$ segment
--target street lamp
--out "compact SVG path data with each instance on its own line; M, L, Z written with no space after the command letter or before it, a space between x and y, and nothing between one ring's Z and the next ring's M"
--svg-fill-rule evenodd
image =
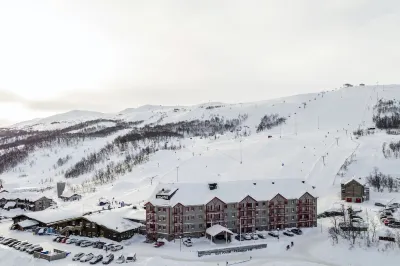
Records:
M181 252L182 238L181 234L179 237L180 239L180 252Z

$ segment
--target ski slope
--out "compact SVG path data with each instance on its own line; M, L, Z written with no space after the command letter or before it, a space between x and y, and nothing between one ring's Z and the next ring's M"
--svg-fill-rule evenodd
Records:
M250 136L237 138L234 133L227 133L216 138L186 138L179 141L185 148L175 151L163 150L151 155L148 162L137 167L111 184L107 184L96 188L96 192L84 194L81 202L68 203L58 202L60 208L79 209L83 212L98 209L97 202L100 197L137 204L144 203L153 191L158 182L197 182L294 178L315 185L319 195L318 212L334 207L339 200L340 184L341 180L357 176L367 176L376 165L383 172L400 177L397 159L384 159L381 150L384 141L400 140L400 136L392 136L380 131L373 135L357 139L351 134L355 129L375 126L372 121L373 107L378 98L389 99L400 99L400 86L370 86L345 88L312 94L306 94L259 102L234 104L210 103L193 106L145 106L129 109L113 114L76 111L30 122L19 123L11 128L37 130L58 129L78 123L98 118L131 121L144 120L143 126L151 123L160 124L197 119L204 120L217 115L226 119L236 118L240 115L248 114L248 118L242 126L242 130L251 132ZM74 147L55 147L40 149L31 154L26 162L1 175L5 184L14 187L41 186L42 180L52 178L50 185L58 181L65 180L62 173L88 153L100 150L104 145L126 131L121 131L104 138L87 140ZM308 260L284 258L283 254L269 260L262 255L258 261L253 261L242 265L349 265L347 260L331 263L316 255L322 251L312 243L308 243L309 248L318 259ZM288 118L285 124L256 134L256 128L264 115L275 113ZM189 262L180 262L175 258L149 256L142 265L189 265ZM354 153L356 158L342 178L337 175L345 160ZM72 159L66 164L56 169L52 167L58 158L71 154ZM66 180L71 184L79 184L89 178L92 172L77 178ZM190 261L190 265L216 265L215 261L209 262ZM326 234L323 239L315 236L317 242L327 249ZM124 159L116 155L109 160L116 161ZM49 196L55 197L55 189L47 192ZM373 265L368 263L351 265ZM104 167L103 163L95 167Z

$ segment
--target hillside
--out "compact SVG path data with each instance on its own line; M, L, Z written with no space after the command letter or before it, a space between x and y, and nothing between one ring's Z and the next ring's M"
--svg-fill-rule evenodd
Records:
M56 198L55 183L66 180L68 188L83 195L83 201L69 203L57 201L60 208L81 210L85 212L98 209L97 203L100 197L130 203L144 203L159 182L197 182L291 178L307 182L315 186L318 199L318 213L338 206L341 181L353 178L366 178L377 166L383 174L400 179L397 169L400 146L400 135L398 131L400 85L351 87L260 102L231 104L210 103L193 106L145 106L127 109L115 114L75 111L17 124L0 132L0 176L6 189L13 190L27 188L35 190L44 190L43 194ZM380 193L372 191L372 198L381 201L389 201L399 193ZM310 263L321 263L313 252L315 259L303 259ZM326 244L319 235L313 235L317 242ZM315 251L320 249L307 242L306 246ZM166 254L162 260L175 259ZM325 221L320 226L329 227L329 222ZM373 200L364 207L372 208Z
M356 140L351 136L355 130L374 126L373 118L373 108L378 98L389 99L398 98L399 91L396 86L386 86L384 90L380 87L353 87L313 94L300 95L273 100L250 103L232 104L212 103L182 107L145 106L122 111L116 114L109 114L81 111L73 111L43 119L20 123L11 127L0 140L1 153L10 160L10 155L29 146L24 152L21 159L9 164L2 172L1 177L8 187L32 187L53 186L57 181L64 180L83 193L95 187L98 192L87 194L91 198L96 198L95 194L106 190L110 197L121 197L120 187L126 195L121 198L127 201L145 201L146 195L134 197L126 191L149 190L151 176L155 182L173 182L177 179L184 182L276 178L298 178L314 184L321 190L329 189L338 182L336 174L346 159L360 145L359 149L380 149L381 143L372 136ZM275 114L287 120L281 124L257 133L262 117ZM122 168L108 180L90 186L97 171L107 171L120 162ZM366 167L362 159L350 167L349 175L367 175L374 166ZM87 164L92 159L89 154L97 154L95 161L90 162L89 169L77 170L84 156ZM129 158L140 155L144 156L140 163L123 164ZM123 138L115 139L133 131L142 136L134 139ZM388 164L385 160L378 160L377 166ZM143 136L145 131L156 135ZM152 147L152 151L142 151L147 147ZM171 136L167 131L179 133ZM329 206L319 205L323 209ZM363 153L356 158L363 158ZM74 172L70 171L75 166Z

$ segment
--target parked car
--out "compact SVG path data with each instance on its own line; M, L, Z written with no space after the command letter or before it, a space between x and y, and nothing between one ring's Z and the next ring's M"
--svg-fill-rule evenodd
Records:
M111 248L112 251L116 251L124 249L123 248L123 246L121 245L113 245Z
M78 239L75 243L76 246L80 246L82 242L86 241L81 239L79 241Z
M153 246L157 248L158 248L164 245L165 243L162 241L159 241L155 242Z
M73 239L69 238L71 239L68 239L64 242L67 244L72 244L76 242L78 240L71 238Z
M136 254L130 254L126 257L126 261L124 262L129 263L137 261L136 260Z
M277 238L280 236L275 232L268 232L268 236L269 235L273 237Z
M13 246L17 245L21 243L21 241L14 241L16 242L11 242L11 243L7 245L10 247L15 247Z
M103 247L104 250L111 250L111 249L113 245L114 244L105 244Z
M40 245L36 244L34 245L33 245L30 247L26 249L25 248L25 252L29 253L30 251L38 247L40 247Z
M29 244L22 246L18 249L21 251L25 251L29 248L33 246L33 244Z
M103 246L107 243L99 241L97 243L96 241L93 245L94 249L95 248L103 249Z
M262 233L258 233L258 237L262 239L266 239L267 235L266 237L266 234Z
M62 243L66 243L66 241L70 238L64 238L59 242Z
M121 254L115 262L118 264L126 263L125 262L125 257L122 255Z
M288 231L284 231L283 234L290 237L293 237L294 235L292 232Z
M244 235L241 235L239 234L235 236L235 239L239 241L244 241L245 239L244 240Z
M65 238L66 237L61 237L55 242L60 242L61 243Z
M109 254L103 258L102 262L103 264L107 264L111 263L114 259L114 254L111 253Z
M29 242L25 241L23 242L22 242L18 244L13 246L15 250L16 248L18 250L20 246L22 246L28 244L28 243Z
M252 235L251 233L251 238L254 240L258 240L258 234L253 233Z
M74 261L80 260L84 255L85 257L85 253L80 252L80 253L75 254L72 259Z
M244 235L244 239L247 240L251 240L251 235L247 233Z
M80 246L83 247L87 247L92 245L94 243L90 241L85 241L81 243Z
M101 261L102 261L103 257L103 255L98 255L94 257L90 260L90 262L88 263L92 264L96 264Z
M383 204L378 202L375 202L375 206L381 207L385 207L386 205Z
M190 238L186 239L183 241L183 243L184 245L188 247L192 247L193 245L193 244Z
M400 222L392 222L394 223L389 223L387 226L391 228L400 228Z
M6 244L11 242L13 239L11 238L7 238L3 240L0 242L0 243L4 245L6 245Z
M302 233L303 233L301 229L297 228L293 228L295 229L290 230L291 232L297 235L302 235Z
M37 246L37 247L29 249L28 253L31 254L33 254L35 252L42 252L43 250L44 249L40 246Z
M388 207L393 208L400 208L400 203L397 203L395 202L390 204L389 203Z
M83 256L80 260L80 262L87 262L91 260L94 256L92 253L88 253L87 255Z
M59 242L59 240L63 237L58 236L52 240L55 242Z

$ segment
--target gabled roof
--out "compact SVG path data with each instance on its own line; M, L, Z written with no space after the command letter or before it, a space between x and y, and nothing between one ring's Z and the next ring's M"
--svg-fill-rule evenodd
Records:
M347 185L351 183L351 182L355 182L360 185L363 186L363 185L360 181L356 180L354 177L350 179L343 184L346 185Z
M206 234L207 234L214 237L215 236L223 232L225 233L225 232L229 234L233 234L233 232L228 229L227 228L222 226L218 224L216 224L206 229Z
M14 200L18 199L23 200L28 200L34 202L44 197L49 198L40 193L26 192L16 192L14 193L2 193L0 196L0 198L4 198L8 200Z
M204 205L211 201L212 199L217 198L226 203L233 203L240 202L249 195L257 201L265 201L270 200L278 194L278 193L287 199L292 199L299 198L307 192L314 197L317 197L316 192L318 191L309 184L299 179L281 179L275 180L265 179L263 180L252 180L224 182L219 182L216 188L211 191L207 183L160 183L155 189L149 201L152 205L159 206L174 206L179 203L183 204L185 206ZM178 189L174 195L168 200L156 196L159 191L163 190L173 190Z
M120 233L128 231L134 229L136 229L143 226L143 224L131 221L127 219L123 218L122 213L118 211L111 211L106 210L101 212L88 215L84 216L83 218L84 218L99 225L103 226L109 229Z
M24 213L23 215L31 219L41 222L45 224L50 224L66 220L68 220L82 216L81 212L76 211L72 210L60 209L55 209L53 210L48 210L33 212L28 213Z

